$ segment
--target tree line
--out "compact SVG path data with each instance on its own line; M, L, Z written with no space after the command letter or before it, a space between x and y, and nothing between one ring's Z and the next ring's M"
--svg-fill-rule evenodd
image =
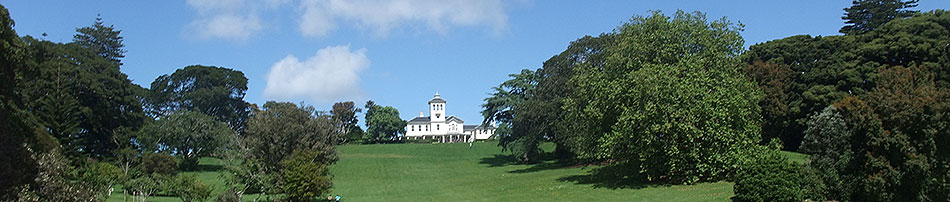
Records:
M8 11L0 4L0 64L0 174L0 200L33 201L104 201L118 184L124 188L124 196L143 201L154 195L175 196L184 201L241 201L244 195L259 193L259 197L278 197L293 200L308 200L326 193L333 186L328 167L338 160L336 145L347 143L377 143L391 141L396 134L405 133L404 124L395 108L368 101L366 105L366 133L357 124L357 114L363 111L351 101L335 103L330 111L320 111L309 105L269 101L260 106L245 101L248 80L241 71L223 67L191 65L158 77L146 88L133 84L121 70L125 51L121 31L97 18L91 26L78 28L72 42L60 43L17 34ZM224 162L226 187L213 187L184 172L202 170L200 162L203 157L212 157ZM210 196L214 189L225 190L216 196Z
M629 183L644 182L682 184L726 180L735 182L736 201L801 201L805 199L855 201L950 201L949 116L947 91L950 86L950 15L944 10L924 12L915 11L917 0L858 0L844 10L847 25L840 30L841 36L817 36L799 35L743 47L742 26L724 19L708 20L702 12L678 12L669 17L657 10L646 16L636 16L608 33L580 38L570 43L567 49L547 60L537 70L523 69L495 88L482 106L485 123L494 120L501 123L498 130L499 145L527 164L555 158L564 164L607 164L612 175ZM811 155L804 164L789 162L778 150L795 151ZM553 155L545 155L538 145L550 141L556 146Z

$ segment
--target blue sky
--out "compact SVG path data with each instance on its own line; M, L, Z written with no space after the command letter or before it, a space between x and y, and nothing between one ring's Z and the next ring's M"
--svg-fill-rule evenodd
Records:
M480 121L480 105L492 87L507 79L507 75L525 68L535 69L550 57L563 51L571 41L583 36L608 32L634 15L646 15L651 10L660 10L669 14L678 10L705 12L710 19L726 18L745 25L746 46L798 34L837 35L842 23L843 8L850 6L850 0L807 0L785 1L737 0L703 1L670 0L664 1L596 1L402 0L386 1L364 0L218 0L152 1L101 0L89 1L0 0L15 21L18 34L38 37L43 33L49 35L44 39L59 42L70 42L76 28L91 25L98 14L109 24L121 30L127 52L122 69L134 83L147 87L156 77L193 64L220 66L243 71L249 80L246 101L260 104L270 100L302 102L326 111L335 101L354 100L361 106L368 99L397 108L405 120L427 110L426 102L438 91L447 102L446 109L449 115L458 115L470 125ZM950 0L923 0L917 9L924 11L950 8Z

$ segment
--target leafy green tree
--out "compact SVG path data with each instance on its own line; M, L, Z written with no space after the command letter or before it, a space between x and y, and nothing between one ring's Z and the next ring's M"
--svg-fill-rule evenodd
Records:
M356 107L352 101L348 101L346 102L338 102L333 105L331 111L332 118L338 125L338 133L341 137L341 144L347 142L350 133L354 130L359 130L360 133L363 130L359 128L357 114L361 112L361 109Z
M740 74L741 67L737 56L741 53L743 40L738 32L742 28L724 19L710 22L699 12L690 13L679 11L670 18L657 11L650 16L634 18L617 28L615 46L609 46L605 68L580 68L571 81L576 85L574 94L565 101L568 115L583 121L577 125L577 131L588 137L586 142L594 144L583 148L599 148L590 154L599 159L614 160L619 164L630 165L627 169L635 173L641 173L646 180L676 183L691 183L724 179L734 171L738 164L759 141L761 117L758 103L762 97L755 84ZM591 151L578 151L579 155Z
M744 73L757 84L764 94L763 99L758 103L762 109L763 122L762 143L770 142L774 139L785 140L792 142L800 142L797 135L791 135L787 129L793 120L789 119L790 108L788 103L790 91L790 80L793 74L790 68L786 65L778 65L759 61L755 61L752 65L747 65L744 69Z
M335 148L337 135L335 126L329 116L316 112L312 106L298 106L292 103L269 101L263 105L263 111L257 111L249 120L243 143L247 149L241 165L241 175L244 182L249 184L252 191L260 191L266 193L279 193L283 191L284 179L283 172L287 169L281 162L291 157L294 151L303 150L318 152L320 162L328 164L335 163L338 159Z
M142 163L140 165L140 169L143 173L145 175L157 174L162 175L171 175L177 172L178 168L178 161L175 157L168 154L162 153L152 153L143 155L142 159Z
M30 46L30 63L36 65L39 73L25 78L36 82L29 83L24 94L27 99L40 101L31 103L28 107L41 118L44 129L53 134L65 148L64 152L73 160L78 160L77 154L100 159L111 158L113 151L127 141L117 141L117 133L125 128L137 128L142 124L145 118L140 101L141 87L131 83L125 74L119 71L119 65L95 54L91 51L72 43L68 44L55 43L47 41L39 41L30 37L24 38ZM78 119L78 127L73 127ZM61 86L65 89L56 89Z
M180 174L165 183L166 191L167 191L175 195L182 201L186 202L205 201L210 198L213 187L205 184L199 180L195 174Z
M310 201L328 192L331 185L331 177L329 171L330 162L325 159L321 159L320 151L308 150L298 150L287 159L281 162L286 169L282 172L286 183L283 186L283 191L291 200L298 201Z
M892 20L909 17L919 12L915 10L907 10L916 7L919 0L854 0L851 7L844 9L845 14L842 18L848 24L840 29L839 32L849 35L862 34L875 29L883 25Z
M183 112L175 113L154 122L142 128L137 140L144 147L146 152L165 152L173 154L182 159L181 167L185 170L193 170L197 168L199 157L208 156L214 152L222 149L227 138L234 132L224 123L217 121L212 117L199 112L189 112Z
M863 97L849 96L834 103L832 112L841 115L826 116L824 111L810 122L809 133L802 148L813 153L811 166L818 170L828 188L825 195L829 200L878 201L908 200L921 201L942 201L947 198L948 191L946 172L947 158L940 152L947 148L945 140L946 131L941 129L948 125L944 114L949 110L947 89L935 88L933 77L926 69L918 67L889 67L879 70L878 86Z
M84 48L92 51L101 57L121 65L121 60L127 51L123 49L124 45L122 36L120 36L121 30L115 29L112 25L108 26L104 25L102 18L97 15L96 21L92 26L79 28L76 29L77 34L73 38L73 42Z
M531 124L541 124L539 120L526 117L522 119L522 117L516 115L522 112L525 102L532 96L537 85L537 75L535 71L524 69L518 74L510 74L511 79L504 82L497 87L493 87L494 92L491 97L485 98L485 103L481 106L485 109L481 112L485 119L482 124L486 124L493 120L500 122L505 129L495 130L501 132L495 135L500 138L499 145L505 149L511 151L518 159L524 162L530 162L538 160L540 153L538 146L542 140L538 133L534 133L530 130ZM534 120L539 121L532 123L523 123L515 121L527 121Z
M375 143L392 140L400 134L406 134L406 121L400 118L398 110L390 106L381 106L370 100L366 105L367 112L365 117L366 121L367 130L364 137L364 142Z
M35 74L34 67L26 65L27 49L27 44L22 41L13 28L15 22L9 17L9 12L4 6L0 4L0 68L0 107L0 145L0 171L0 191L0 200L15 200L17 193L16 188L32 182L38 172L37 161L30 156L37 148L31 148L30 143L35 142L34 123L35 117L26 111L26 99L21 96L27 80L24 79L26 75Z
M111 193L111 190L115 184L119 183L120 179L122 176L121 170L116 166L112 164L104 162L99 162L90 165L86 168L82 170L82 176L80 177L80 181L92 190L100 200L106 200Z
M153 81L147 98L148 110L154 116L166 116L178 111L196 111L212 116L216 120L227 123L232 129L238 132L242 132L250 112L249 104L243 100L246 94L248 80L241 71L220 67L196 65L191 65L175 71L172 75L161 75Z

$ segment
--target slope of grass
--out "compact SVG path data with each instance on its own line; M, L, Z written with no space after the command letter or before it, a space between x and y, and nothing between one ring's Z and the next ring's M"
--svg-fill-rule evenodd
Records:
M613 176L606 166L581 166L563 167L549 161L533 165L517 164L514 158L500 151L495 142L478 142L470 150L467 144L397 144L375 145L347 145L339 147L341 160L330 169L334 176L334 186L331 194L340 194L344 201L728 201L733 194L732 182L705 183L694 185L679 185L675 186L631 183L621 183L623 176ZM219 159L201 158L199 171L185 173L196 174L201 181L215 188L212 198L224 189L223 168ZM806 160L807 155L791 152L782 152L789 160L801 163ZM176 197L153 196L148 201L179 201ZM117 187L109 201L122 201L121 187ZM259 195L245 195L245 201L251 201Z
M509 156L503 154L495 143L478 143L470 150L467 144L424 144L350 145L341 147L341 160L330 169L335 176L333 194L340 194L346 201L728 201L733 194L732 184L728 182L707 183L684 186L673 186L638 184L612 184L610 180L591 173L597 166L563 168L549 162L535 165L519 165Z

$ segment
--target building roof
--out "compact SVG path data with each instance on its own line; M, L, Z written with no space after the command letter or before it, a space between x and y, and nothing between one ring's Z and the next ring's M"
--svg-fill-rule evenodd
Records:
M407 122L410 124L417 123L429 123L430 121L430 117L428 116L424 116L426 117L418 117L414 118Z
M427 103L446 103L446 101L442 99L438 93L436 94L435 94L433 99L432 99Z
M458 123L464 123L464 121L459 118L455 116L449 116L448 118L447 116L446 122L450 122L454 120L457 120Z
M469 131L479 129L495 129L495 127L490 125L483 126L479 125L463 125L463 131Z

